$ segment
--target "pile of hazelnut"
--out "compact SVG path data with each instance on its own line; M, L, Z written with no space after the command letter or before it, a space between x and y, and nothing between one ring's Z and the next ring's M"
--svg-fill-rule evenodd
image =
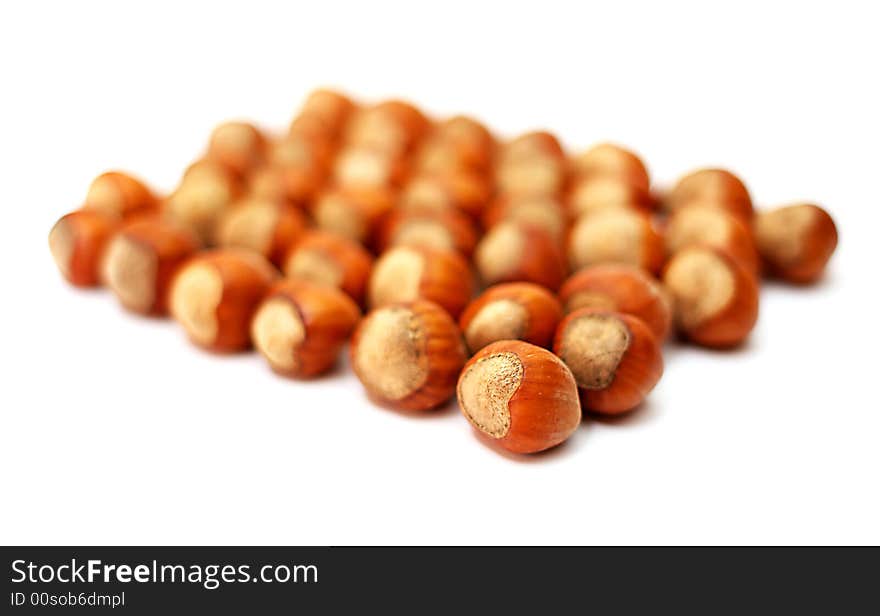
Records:
M463 414L482 436L515 453L541 452L568 439L585 414L621 415L639 406L663 373L662 346L673 327L683 339L707 348L735 347L748 336L758 317L759 279L765 274L798 284L817 280L838 243L835 224L820 206L797 204L755 213L749 193L740 178L720 168L690 172L664 193L653 192L645 165L631 150L605 143L570 157L548 132L533 132L500 142L483 125L466 116L434 121L410 104L394 100L363 106L334 91L312 92L284 136L269 136L249 123L229 122L215 128L204 155L186 170L177 187L164 198L127 173L107 172L93 180L82 208L62 217L51 231L48 244L61 273L75 286L106 285L127 309L148 315L172 315L195 344L218 353L256 348L276 373L291 377L312 377L330 370L349 338L351 365L369 396L380 404L417 412L441 406L456 394Z

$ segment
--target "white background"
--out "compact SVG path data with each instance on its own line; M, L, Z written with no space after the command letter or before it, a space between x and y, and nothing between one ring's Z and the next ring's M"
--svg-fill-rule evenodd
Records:
M704 2L482 3L446 1L430 6L412 2L205 3L5 2L0 9L0 172L2 196L2 378L0 388L0 542L65 544L664 543L880 543L877 267L880 223L877 181L880 137L877 16L866 3L733 3L723 7ZM807 290L765 285L758 327L745 349L719 354L670 344L665 376L645 408L623 421L586 424L565 446L544 455L518 459L500 454L476 440L455 406L417 418L374 407L346 366L330 377L306 383L277 378L255 354L222 358L194 350L171 322L126 315L106 293L74 291L61 281L50 259L45 236L56 218L79 205L91 178L108 167L134 170L163 190L170 189L218 121L233 117L252 118L269 128L283 129L308 91L319 85L338 86L363 99L404 95L438 116L467 111L507 136L541 126L557 132L573 150L610 137L642 152L660 185L697 166L724 165L743 175L761 206L806 198L826 205L840 225L841 245L824 282Z

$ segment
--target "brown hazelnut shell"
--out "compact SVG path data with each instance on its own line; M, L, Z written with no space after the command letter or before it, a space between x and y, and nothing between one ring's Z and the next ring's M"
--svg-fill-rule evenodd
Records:
M289 303L299 319L303 328L303 337L300 343L289 349L293 360L291 364L283 365L272 360L268 354L263 354L274 371L287 376L300 377L312 377L328 371L335 363L340 351L352 333L360 318L360 309L345 293L333 288L299 279L283 279L274 283L257 309L251 326L251 338L258 341L256 325L261 310L272 300L281 300Z
M352 298L358 305L362 306L366 287L373 264L372 255L356 242L335 233L318 230L310 230L290 249L283 262L283 271L287 277L296 277L301 274L297 268L297 256L307 253L330 264L335 271L331 275L334 280L327 280L323 271L316 274L305 274L310 280L335 286Z
M418 298L428 300L441 306L454 318L458 317L473 295L473 277L468 262L457 252L424 247L407 245L394 247L383 253L374 263L367 289L367 301L369 306L373 308L389 303L397 303L401 301L413 301ZM399 259L403 253L408 261L407 268L415 263L419 267L418 276L406 283L397 278L385 280L387 264L393 259ZM399 292L410 297L401 298ZM404 290L403 284L412 285ZM391 292L388 285L394 286Z
M694 204L700 204L723 209L738 217L748 224L751 220L754 213L751 197L745 185L741 179L729 171L722 169L709 168L697 170L682 177L667 194L664 201L666 209L670 212Z
M770 275L791 282L801 284L811 283L820 278L838 243L838 233L835 223L827 211L813 204L798 204L758 213L755 219L755 236L764 263ZM805 225L797 219L806 215L810 216Z
M566 275L566 267L564 258L558 243L543 229L510 221L506 221L498 224L486 233L475 249L474 260L484 284L490 285L502 282L533 282L554 291L559 288ZM505 254L496 254L496 247L502 240L506 241L508 237L515 240L517 246L501 246Z
M465 215L454 210L435 212L427 212L394 210L382 220L377 233L377 247L381 252L394 245L413 244L447 250L454 250L468 257L473 251L477 241L477 232L471 220ZM424 233L430 227L430 236L426 237Z
M216 352L233 352L247 349L251 345L250 322L254 312L278 274L274 267L262 257L255 253L237 249L216 249L199 253L179 268L172 282L169 298L170 311L176 320L182 323L188 322L186 302L199 301L199 297L192 298L189 294L202 292L198 287L194 290L185 287L184 283L188 270L195 267L203 267L211 271L211 275L217 277L221 290L219 300L209 316L216 323L210 338L199 337L186 327L189 338L197 345Z
M672 323L672 306L670 296L659 281L640 268L621 264L601 264L581 269L566 280L559 291L559 298L565 311L569 313L581 308L598 308L629 314L639 318L651 329L658 341L663 342L668 336Z
M624 313L586 308L582 308L567 315L560 324L555 337L554 352L564 359L571 353L577 353L576 349L569 348L571 342L566 339L567 330L579 319L585 316L594 315L619 321L628 330L629 342L615 369L610 384L600 389L588 388L579 383L580 396L584 409L597 413L615 415L630 411L640 404L661 378L663 371L663 360L660 345L650 328L640 318ZM577 373L573 372L577 381Z
M571 372L557 356L543 348L518 340L506 340L489 344L468 361L461 373L457 387L458 400L463 414L477 431L504 449L516 453L535 453L559 445L574 433L581 421L581 411L576 383ZM508 354L515 355L522 369L519 383L506 402L507 428L503 434L495 434L475 416L475 409L468 409L467 378L470 371L478 367L481 362L492 360L493 356L503 356ZM486 392L486 398L491 400L502 392L490 390ZM485 383L486 388L491 388L493 383Z
M391 408L415 411L429 410L442 404L454 396L457 378L467 358L465 347L456 323L442 307L430 301L420 299L415 301L387 305L371 311L361 321L353 335L350 350L352 367L371 399ZM364 342L364 333L379 312L405 308L413 316L409 323L410 331L416 330L421 344L415 361L423 370L424 377L414 389L401 398L389 399L370 381L377 370L388 370L387 365L367 365L361 363L368 361L369 357L360 355ZM377 355L381 358L384 351L380 349ZM381 342L373 340L365 343Z
M157 197L145 183L129 174L118 171L108 171L100 175L93 180L88 190L83 208L91 210L93 209L125 219L152 213L157 210L159 201Z
M676 253L666 264L663 274L664 283L672 295L676 324L680 333L686 338L702 346L713 348L726 348L738 345L746 339L757 321L759 309L759 287L755 276L734 260L723 252L708 246L691 246ZM731 298L722 308L713 314L699 320L686 318L682 305L685 300L679 297L674 284L670 283L670 271L675 265L676 260L685 258L692 253L713 255L722 262L729 272L732 282Z
M101 264L107 243L119 225L119 218L96 209L81 209L65 215L56 222L49 234L49 246L57 266L62 274L71 284L81 287L90 287L99 285Z
M542 286L525 282L495 284L487 289L466 307L459 320L460 327L471 352L477 352L483 345L477 339L476 333L469 331L475 319L486 306L494 302L506 300L522 307L525 318L521 325L522 329L514 336L510 336L506 338L516 338L535 345L547 348L551 345L557 326L563 315L560 303L552 293Z
M103 276L105 284L112 290L125 308L142 314L163 315L168 313L168 295L172 280L179 267L200 249L200 244L196 236L188 230L156 217L138 219L123 225L110 242L103 265ZM127 252L132 249L136 250L142 255L147 255L154 265L145 271L136 264L143 259L139 255L124 257L113 248L121 242L120 250ZM122 258L123 262L116 262L116 258Z

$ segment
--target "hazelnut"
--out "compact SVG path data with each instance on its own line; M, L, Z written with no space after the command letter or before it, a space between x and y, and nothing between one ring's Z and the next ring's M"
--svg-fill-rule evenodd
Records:
M560 324L555 337L554 350L571 370L581 393L581 401L585 409L602 414L619 414L632 410L640 404L662 376L663 364L660 345L649 327L639 318L625 313L583 308L567 315Z
M378 246L381 251L391 246L406 245L413 245L446 250L454 250L467 257L472 253L477 241L477 233L471 220L465 215L454 210L439 212L400 211L396 210L387 216L379 227Z
M668 256L689 245L700 244L711 246L725 253L741 264L752 273L758 274L760 270L760 262L751 231L740 219L724 210L703 205L692 205L674 212L667 222L664 234L666 252Z
M400 209L408 211L430 211L435 212L457 210L475 218L482 212L489 200L492 188L486 178L479 174L468 170L452 171L420 174L410 178L402 188L397 205Z
M501 340L519 339L538 346L549 347L559 321L562 317L562 310L559 302L553 294L543 287L535 284L522 282L523 283L502 283L489 288L475 300L468 305L462 314L459 322L467 344L472 353L493 342Z
M588 176L575 180L568 192L567 201L569 212L574 217L589 213L594 213L607 209L628 208L650 210L653 206L653 198L650 193L639 185L629 184L617 177L601 176Z
M323 171L313 168L293 166L285 167L268 166L256 170L248 176L248 195L256 198L278 202L285 202L296 207L303 207L310 203L319 190L324 178Z
M226 122L216 127L211 135L206 157L217 162L239 176L246 174L260 165L265 157L266 145L266 139L258 129L251 124L243 122Z
M323 373L333 366L342 347L355 328L360 317L360 312L357 306L347 295L336 289L299 279L286 279L275 282L255 313L251 325L251 336L257 350L265 357L272 369L281 374L300 377L310 377Z
M51 254L61 274L73 285L84 287L97 286L100 281L100 270L101 262L107 242L118 227L118 218L98 209L83 209L69 213L58 220L51 230L48 238Z
M400 125L404 127L411 140L415 141L425 134L430 127L430 120L417 107L410 103L399 100L387 100L376 105L376 110L382 113L387 113L396 120Z
M329 168L334 153L334 146L328 141L293 134L274 142L268 147L267 156L267 166L285 169L294 169L303 172L309 172L320 179Z
M490 133L483 125L472 119L462 116L457 116L443 121L437 124L428 138L421 143L416 154L416 167L422 170L444 172L460 169L471 169L477 171L485 171L489 169L494 148L494 140Z
M409 410L428 410L445 402L454 394L457 377L466 360L466 352L457 325L443 308L430 301L418 300L411 302L387 305L373 310L362 319L353 336L350 352L353 370L373 400L393 407Z
M838 239L835 223L825 210L815 205L807 204L796 204L758 213L755 219L755 236L761 256L770 273L780 278L797 283L809 283L819 278L836 247Z
M259 198L248 198L235 204L219 221L217 233L218 245L225 248L240 248L253 251L280 266L290 247L299 239L306 229L307 223L305 216L296 208L287 204Z
M751 198L747 189L742 181L735 174L723 169L702 169L691 173L681 178L668 194L665 200L666 208L671 211L697 203L725 210L745 221L750 221L753 214L753 208Z
M682 334L698 344L709 347L729 347L741 343L754 327L758 316L758 285L753 275L730 257L714 248L701 246L690 246L676 253L665 266L663 281L673 297L676 324Z
M132 311L144 314L162 315L168 311L168 295L172 279L180 266L200 249L199 243L193 232L157 218L135 220L122 227L109 242L103 264L103 280L124 307Z
M559 298L567 314L586 307L629 314L639 318L650 328L659 342L665 341L669 333L672 321L672 307L671 298L660 282L638 267L619 264L603 264L584 268L567 279L560 289Z
M560 444L573 434L581 421L581 411L576 383L571 372L559 358L543 348L517 340L506 340L493 343L483 348L465 365L457 384L457 397L462 412L474 428L503 448L516 453L536 453Z
M483 283L489 285L501 282L532 282L555 291L562 282L566 274L566 268L564 258L557 242L545 230L513 221L504 221L491 228L478 244L474 253L474 261Z
M498 192L505 195L530 196L555 196L560 194L563 188L565 180L565 170L564 163L558 158L551 155L542 153L526 157L517 157L502 162L496 169L496 180Z
M534 131L522 134L502 145L500 155L502 163L518 159L527 159L536 156L547 156L562 162L564 158L564 150L558 138L554 135L546 131Z
M361 146L362 147L349 147L339 152L334 163L333 174L333 180L336 185L347 187L366 188L379 188L397 186L405 179L406 169L403 159L397 156L386 153L378 149Z
M84 209L97 210L124 219L139 215L152 213L157 209L158 199L150 189L141 181L126 173L111 170L100 175L92 181L87 193Z
M162 207L162 213L165 218L174 223L191 229L203 244L209 246L215 243L216 226L223 213L229 209L233 201L242 194L243 188L239 180L226 168L212 161L204 159L190 166L176 190L167 198Z
M664 258L663 239L654 227L649 216L639 211L624 209L610 209L591 214L586 214L577 219L571 230L568 241L568 259L572 270L591 265L603 263L620 263L640 267L652 272L658 271L662 266Z
M198 345L210 350L225 352L243 350L250 346L250 322L256 308L278 274L272 265L258 254L238 249L217 249L198 254L181 267L172 282L169 299L170 313L183 327L191 340Z
M342 132L344 125L335 125L330 118L309 112L305 112L293 118L288 131L288 136L297 139L303 139L324 146L336 146Z
M313 115L320 118L337 131L343 126L356 107L353 101L342 93L324 89L319 89L310 93L302 107L301 114L305 116Z
M316 224L320 229L333 232L365 245L373 244L374 236L382 219L391 209L393 202L393 192L379 188L333 188L320 194L312 207L312 215Z
M564 208L556 198L548 196L507 197L498 198L486 211L482 218L484 227L490 229L502 221L511 221L542 229L555 239L561 241L565 234L567 221Z
M428 121L414 106L398 101L387 101L377 105L359 110L352 116L345 129L345 142L350 146L367 148L393 156L399 156L407 153L428 128Z
M339 289L347 294L359 305L363 303L365 289L372 267L373 257L359 244L342 236L329 232L314 230L306 232L287 254L283 264L283 271L286 276L300 278L319 284Z
M381 255L375 262L368 284L367 297L369 306L373 308L392 303L407 302L421 298L432 301L446 309L453 317L457 317L471 298L473 289L471 272L465 259L455 252L408 245L393 247Z
M578 178L600 176L611 177L638 188L647 194L650 186L649 174L643 161L633 152L616 144L606 143L600 143L571 159L570 164L572 173Z

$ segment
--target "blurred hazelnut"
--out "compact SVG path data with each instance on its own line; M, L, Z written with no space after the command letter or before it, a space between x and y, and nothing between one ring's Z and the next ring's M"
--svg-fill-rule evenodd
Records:
M797 204L758 213L755 219L755 235L761 256L771 274L789 281L799 283L808 283L817 280L822 274L837 245L838 236L835 224L830 215L822 208L809 204Z

